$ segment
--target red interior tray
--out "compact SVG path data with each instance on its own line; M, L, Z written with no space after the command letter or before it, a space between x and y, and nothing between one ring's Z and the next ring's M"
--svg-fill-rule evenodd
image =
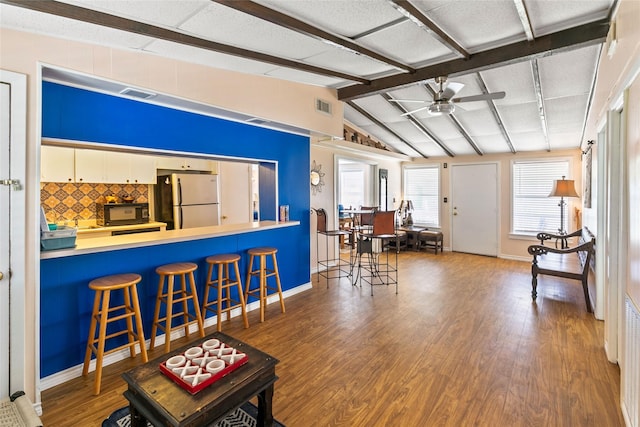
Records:
M248 361L248 356L218 340L212 339L190 348L182 354L176 355L162 362L159 367L162 372L180 386L191 394L195 394L231 372L237 369L243 365ZM215 360L224 360L224 367L220 370L214 373L207 371L206 364ZM192 383L193 379L199 375L202 375L195 384ZM184 357L184 363L180 364L181 359L179 357ZM193 355L201 352L201 355L193 357ZM187 375L184 377L180 377L183 372ZM216 342L219 344L215 347ZM207 374L211 375L206 378ZM174 366L177 371L175 373Z

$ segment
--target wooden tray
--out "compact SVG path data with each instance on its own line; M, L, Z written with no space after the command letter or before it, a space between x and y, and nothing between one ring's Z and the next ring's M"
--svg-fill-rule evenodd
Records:
M189 349L183 353L172 357L159 364L159 370L192 395L197 393L248 362L248 356L216 339L211 339ZM207 371L207 365L216 360L224 361L224 366L221 370L213 372ZM182 357L184 363L180 363ZM221 362L215 362L218 366Z

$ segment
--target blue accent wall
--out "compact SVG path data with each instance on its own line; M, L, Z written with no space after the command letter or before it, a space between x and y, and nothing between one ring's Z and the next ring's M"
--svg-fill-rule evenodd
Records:
M150 337L158 278L154 268L167 263L186 261L198 263L199 268L195 275L201 299L206 272L205 256L220 253L237 253L242 255L240 270L245 275L248 261L246 249L257 246L274 246L279 250L277 255L283 291L310 282L309 183L310 144L307 137L257 127L47 82L42 83L42 137L54 138L219 155L255 158L277 161L279 203L290 205L290 219L300 221L300 226L148 247L41 260L41 376L45 377L82 363L86 346L94 293L88 289L88 281L104 275L131 272L141 274L144 279L138 286L146 339ZM277 303L266 312L275 315L280 314Z

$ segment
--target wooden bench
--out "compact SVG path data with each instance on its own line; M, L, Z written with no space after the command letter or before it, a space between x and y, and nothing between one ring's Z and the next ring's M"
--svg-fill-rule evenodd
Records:
M545 233L538 233L537 237L540 241L541 245L532 245L528 247L529 254L533 255L532 268L532 297L535 301L537 295L537 275L542 274L571 279L581 281L584 293L587 312L593 312L588 289L588 275L595 244L595 238L587 227L567 235L560 235ZM579 237L578 245L568 248L568 238ZM556 239L556 247L544 246L544 241ZM556 248L559 242L562 248ZM577 257L573 257L569 254L577 254Z

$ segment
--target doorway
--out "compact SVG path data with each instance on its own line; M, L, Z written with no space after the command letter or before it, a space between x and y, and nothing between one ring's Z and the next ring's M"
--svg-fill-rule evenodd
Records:
M451 165L451 219L452 251L491 256L498 256L498 166L495 162L485 164Z
M26 75L0 70L0 228L2 232L0 242L0 398L6 397L18 390L24 390L25 386L25 287L25 230L26 202L24 189L26 165Z
M374 189L375 185L374 178L374 165L363 161L347 159L338 159L337 177L338 201L345 209L352 208L356 209L362 206L376 206L376 202L374 199Z

